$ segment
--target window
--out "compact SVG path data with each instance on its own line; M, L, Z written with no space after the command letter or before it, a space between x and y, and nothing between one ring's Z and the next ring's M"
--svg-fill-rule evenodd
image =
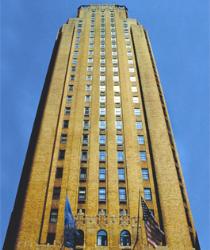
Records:
M90 84L86 84L86 91L91 91L92 87Z
M141 113L139 108L135 108L134 110L134 114L137 116L139 116Z
M144 188L144 199L147 201L151 201L152 199L151 189L149 188Z
M105 202L106 200L106 189L104 188L99 188L99 202Z
M99 128L102 129L106 129L106 121L100 120L99 123Z
M54 243L55 237L55 233L48 233L47 236L47 243L51 245L55 244Z
M62 178L63 174L63 168L61 167L57 167L56 170L56 178L58 179Z
M132 93L133 92L137 92L137 87L133 86L131 88Z
M133 98L132 96L133 102L134 103L139 103L139 98L135 96Z
M71 81L75 80L75 75L71 75L70 78L70 80L73 80Z
M139 135L137 136L138 144L140 144L141 145L145 143L144 138L144 136L143 135Z
M116 129L121 130L122 128L122 121L116 121L115 124Z
M121 99L120 96L114 96L114 103L120 103Z
M113 81L115 82L119 82L119 76L113 76Z
M129 65L133 64L133 60L130 60L129 58L128 63Z
M127 52L127 56L130 57L132 56L132 52Z
M114 92L120 92L120 87L118 86L114 86Z
M88 157L88 152L86 151L82 151L81 154L81 161L87 161Z
M86 188L85 187L81 187L79 188L78 201L80 202L84 202L86 199Z
M149 180L149 172L147 168L143 168L141 169L142 175L143 180Z
M66 115L70 115L71 111L71 108L69 107L65 107L64 114Z
M123 168L118 168L118 177L119 181L125 181L125 169Z
M100 76L100 81L105 81L106 77L104 76Z
M100 67L100 72L106 72L106 67Z
M64 120L63 123L63 128L68 128L69 122L68 120Z
M87 120L83 121L83 129L85 129L85 130L89 129L90 125L89 126L89 121L85 121Z
M125 230L123 230L122 232L121 230L120 237L120 245L123 246L130 246L131 244L131 237L129 231Z
M74 86L72 85L68 85L68 91L73 91Z
M136 77L130 77L130 81L132 82L136 82Z
M88 53L88 55L92 56L93 54L94 56L94 51L93 50L89 50Z
M106 169L104 168L99 168L99 181L105 181L106 179Z
M87 169L85 168L80 168L80 181L85 181L87 177Z
M121 108L115 108L115 114L116 116L120 116L121 114Z
M71 71L74 72L76 71L76 66L72 66Z
M99 230L97 234L97 245L100 246L107 246L107 242L108 244L107 239L107 232L104 230Z
M66 144L67 140L67 134L61 134L60 143L62 144Z
M117 151L117 158L118 162L123 162L124 160L124 152L122 151Z
M79 229L80 230L77 230L76 245L79 246L83 246L84 244L84 232L83 231Z
M104 64L105 63L105 59L103 58L101 58L100 61L101 64Z
M126 195L126 189L124 188L119 188L119 201L122 202L126 202L126 198L127 200Z
M93 58L88 58L88 63L93 63Z
M99 99L100 103L105 103L106 101L106 96L100 96L100 101Z
M102 85L104 86L100 86L100 92L105 92L106 88L106 86Z
M99 160L102 162L106 161L106 152L104 151L99 151Z
M56 224L57 223L58 213L58 209L51 209L50 216L50 223Z
M72 60L72 64L76 65L77 63L77 58L73 58ZM79 48L79 45L76 46L75 44L75 48ZM70 80L72 78L71 76ZM74 80L74 79L73 78L73 80Z
M146 152L144 151L142 151L138 154L140 154L140 160L142 161L146 161Z
M88 145L88 142L89 138L88 134L83 134L83 138L82 141L83 145Z
M85 116L89 116L90 114L90 108L89 107L85 107L84 110L84 114Z
M118 72L118 67L113 67L113 72Z
M100 54L101 55L105 56L105 51L101 51Z
M91 81L92 79L92 75L87 75L86 78L87 81Z
M106 143L106 135L99 135L99 144L101 145L105 145Z
M61 188L59 187L54 187L53 190L53 198L54 200L58 200L60 197Z
M116 59L112 59L112 63L114 64L118 63L118 60Z
M101 116L105 116L106 114L106 108L100 108L99 111Z
M92 66L88 66L87 69L88 73L89 72L93 71L93 67Z
M90 95L86 95L85 98L85 102L90 102L91 100L91 96Z
M133 67L130 67L129 70L130 73L133 73L135 71Z
M117 145L122 145L123 143L123 136L121 135L116 135L116 139Z
M139 121L137 122L136 123L136 128L138 129L142 129L142 123L143 122Z
M65 157L65 150L59 150L58 159L59 160L63 160Z

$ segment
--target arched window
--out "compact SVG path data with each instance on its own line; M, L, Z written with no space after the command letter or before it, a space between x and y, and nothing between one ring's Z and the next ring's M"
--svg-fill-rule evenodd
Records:
M97 245L100 246L107 246L107 232L104 230L99 230L97 234Z
M125 230L123 230L122 232L121 230L120 237L120 245L123 246L130 246L131 244L131 237L129 231Z
M76 245L81 246L85 245L84 244L84 232L81 230L77 230Z

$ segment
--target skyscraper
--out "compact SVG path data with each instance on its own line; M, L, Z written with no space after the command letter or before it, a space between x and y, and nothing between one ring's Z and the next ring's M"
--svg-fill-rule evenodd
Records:
M58 34L36 117L19 187L5 242L4 249L19 249L23 250L34 249L62 249L64 237L64 209L67 196L70 201L72 211L77 223L77 228L80 235L77 241L77 249L134 249L149 249L153 246L148 242L140 199L142 197L164 233L161 249L199 249L195 230L179 161L173 137L163 94L147 32L135 19L128 18L126 7L114 5L89 5L79 7L77 18L71 19L62 26Z

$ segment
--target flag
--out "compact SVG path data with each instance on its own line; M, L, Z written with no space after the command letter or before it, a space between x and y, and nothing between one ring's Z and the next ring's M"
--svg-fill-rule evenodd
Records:
M70 204L68 197L66 197L65 208L65 212L64 229L64 246L68 248L72 248L74 249L76 245L77 232L75 220L73 216Z
M159 224L156 221L153 214L152 213L147 206L147 205L142 197L141 198L141 203L143 211L143 219L145 223L146 234L148 243L149 243L154 247L156 248L157 246L162 245L164 234L164 233L160 228Z

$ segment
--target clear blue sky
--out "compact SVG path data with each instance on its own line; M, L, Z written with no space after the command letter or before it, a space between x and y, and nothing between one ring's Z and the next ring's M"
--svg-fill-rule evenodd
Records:
M210 250L209 235L210 237L209 214L210 210L209 201L210 196L209 185L209 170L210 166L209 157L209 90L210 78L208 72L210 68L209 37L209 25L208 14L209 7L208 0L177 0L173 1L165 0L129 0L114 2L126 5L129 10L129 16L138 19L149 32L168 107L174 133L182 165L193 214L201 245L203 250ZM2 12L1 35L2 48L1 61L1 133L1 237L0 247L4 238L10 214L12 209L33 123L56 35L58 29L68 18L75 16L79 5L91 3L87 1L53 0L15 0L3 0L1 8ZM102 1L95 1L95 3L102 3ZM112 0L105 3L114 3Z

